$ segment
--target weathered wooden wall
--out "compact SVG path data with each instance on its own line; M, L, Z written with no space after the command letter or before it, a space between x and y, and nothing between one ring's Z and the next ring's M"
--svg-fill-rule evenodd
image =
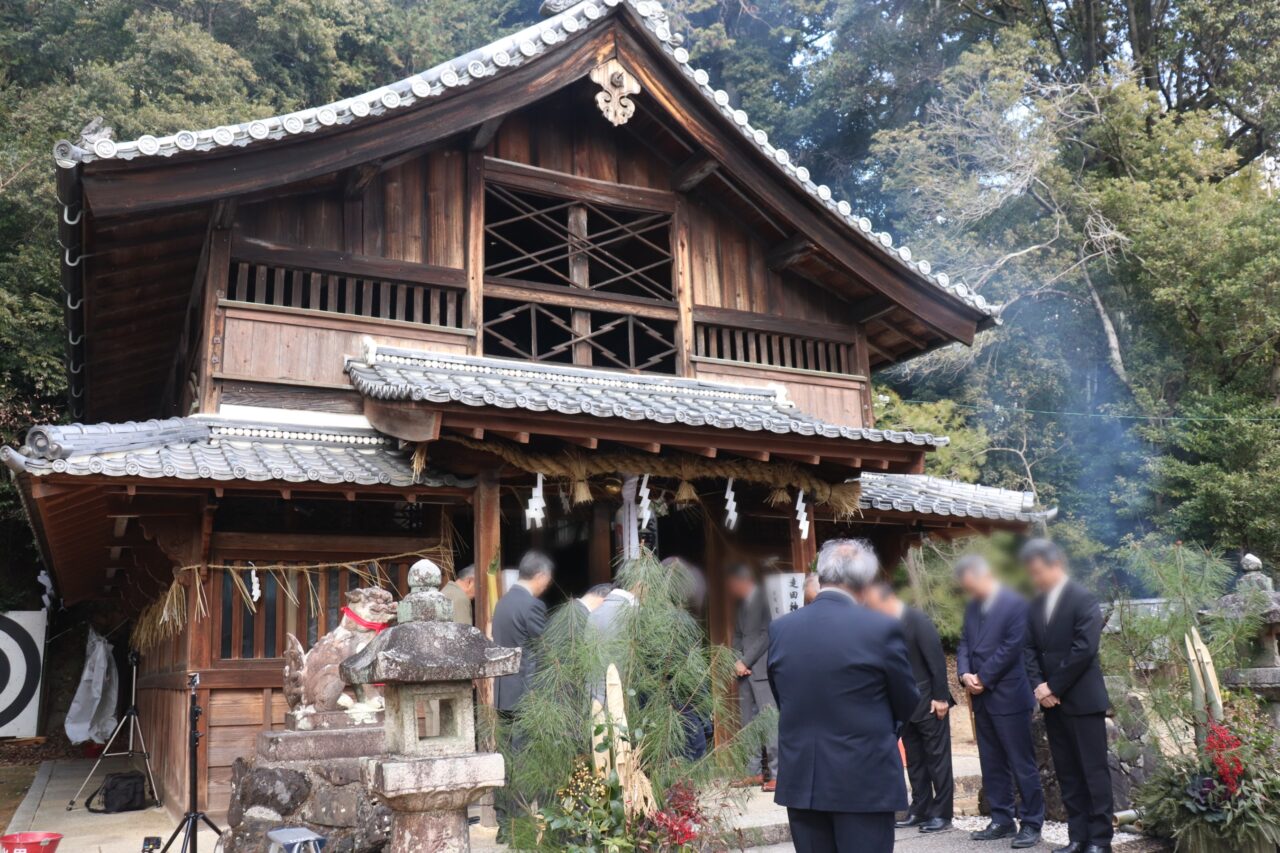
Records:
M339 187L285 195L237 207L227 250L211 254L209 280L221 291L205 305L216 315L208 324L205 379L195 379L187 398L206 411L217 407L224 384L250 381L338 388L346 386L343 357L358 354L365 335L387 345L462 353L485 351L477 327L484 294L499 287L468 266L483 267L485 240L474 235L479 219L468 212L484 203L476 183L504 160L567 176L619 184L620 192L674 203L672 154L650 146L636 129L614 128L580 102L590 94L572 88L506 117L473 153L474 137L394 162L353 169ZM680 196L672 236L676 301L647 307L650 316L677 322L677 373L732 381L782 383L801 410L851 426L871 423L864 331L848 319L850 305L816 284L771 266L767 244L729 211L696 190ZM719 346L720 337L759 320L773 323L764 339L759 328L736 346ZM605 294L589 293L604 312L632 310ZM534 301L564 300L544 288ZM564 190L572 196L575 184L566 176ZM508 281L502 298L516 298Z

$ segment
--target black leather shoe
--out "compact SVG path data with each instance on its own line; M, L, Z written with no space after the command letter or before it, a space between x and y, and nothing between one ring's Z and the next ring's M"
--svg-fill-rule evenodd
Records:
M982 830L975 831L970 833L971 840L979 841L998 840L1012 837L1017 833L1014 824L999 824L992 822L987 827Z
M1012 849L1021 849L1030 848L1038 845L1041 839L1041 832L1039 827L1034 827L1023 825L1011 843Z
M1082 853L1111 853L1112 849L1111 845L1106 845L1090 844L1082 849Z
M935 833L950 830L952 827L951 821L944 818L938 817L927 820L919 826L919 832L924 833Z
M909 812L904 819L895 822L895 828L909 828L919 826L927 821L923 816L913 815Z
M1081 842L1070 842L1066 845L1055 849L1051 853L1083 853L1085 845Z

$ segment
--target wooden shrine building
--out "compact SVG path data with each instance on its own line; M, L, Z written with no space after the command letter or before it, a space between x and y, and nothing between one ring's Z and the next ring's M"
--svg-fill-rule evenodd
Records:
M935 271L818 184L694 65L654 0L587 0L555 9L541 23L404 80L331 104L236 125L135 139L85 138L56 146L71 402L78 425L32 427L23 447L0 450L18 485L59 594L66 603L117 595L155 621L159 601L186 609L145 650L139 700L166 801L176 805L185 786L185 674L198 670L208 732L199 755L202 800L215 815L227 806L230 766L263 727L282 724L281 658L286 631L310 643L336 623L343 591L372 577L397 586L417 553L449 566L498 567L536 544L558 561L557 597L609 578L621 543L617 520L628 476L647 477L654 518L644 534L660 556L679 555L706 568L712 592L706 617L712 639L728 642L730 618L715 581L729 559L770 557L780 567L808 567L818 542L837 533L869 536L892 565L913 539L1023 527L1044 517L1029 495L925 477L925 458L945 437L875 428L869 382L872 371L943 345L968 342L996 318L984 299ZM546 505L540 527L524 523L539 478ZM476 615L483 622L491 604L482 584ZM726 526L726 495L731 495L740 521Z

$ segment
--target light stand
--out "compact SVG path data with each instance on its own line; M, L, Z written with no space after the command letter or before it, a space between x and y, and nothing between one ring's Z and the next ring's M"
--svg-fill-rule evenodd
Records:
M140 659L139 653L135 650L129 650L128 659L131 669L131 692L130 705L122 716L100 755L83 782L66 807L68 811L74 809L76 801L95 774L103 759L110 757L127 756L132 760L136 756L142 756L153 803L158 801L158 793L155 786L151 763L142 732L137 704L137 670ZM120 735L127 728L127 751L111 752L112 745ZM135 751L135 736L141 748Z
M199 683L199 673L190 673L189 678L189 706L188 809L179 825L175 829L160 852L166 853L180 834L184 835L181 849L182 853L197 853L199 824L203 822L219 836L223 833L206 814L198 809L198 776L197 757L199 740L202 736L198 728L198 722L203 712L198 702L196 689Z

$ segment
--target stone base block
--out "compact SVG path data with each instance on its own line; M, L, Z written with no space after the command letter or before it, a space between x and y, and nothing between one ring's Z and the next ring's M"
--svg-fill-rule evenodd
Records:
M368 763L370 788L396 812L429 812L463 810L487 791L504 786L505 768L503 756L497 753L477 753L450 757L416 759L396 756L372 760Z
M384 722L384 713L380 711L326 711L304 712L291 711L285 715L285 730L310 732L319 730L344 729L363 727L382 727Z
M258 733L257 754L260 759L268 761L311 761L379 755L384 751L385 731L380 726L310 731L265 731Z

